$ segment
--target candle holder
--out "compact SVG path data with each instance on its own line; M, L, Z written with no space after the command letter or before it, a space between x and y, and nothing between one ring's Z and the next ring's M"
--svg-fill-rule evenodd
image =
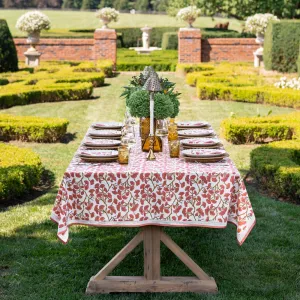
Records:
M147 156L147 160L150 161L156 160L156 158L154 152L154 136L150 134L149 137L149 151Z

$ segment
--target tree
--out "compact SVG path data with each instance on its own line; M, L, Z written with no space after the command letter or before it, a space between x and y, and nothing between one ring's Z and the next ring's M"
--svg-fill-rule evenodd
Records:
M138 11L144 11L142 12L148 11L150 7L149 8L149 4L148 0L137 0L135 5L135 9Z
M11 34L7 24L6 20L1 20L0 18L0 72L6 72L17 71L18 69L18 59L15 45Z
M228 16L234 17L238 19L244 19L248 16L253 15L257 13L271 13L281 18L295 18L300 17L299 13L300 5L299 0L196 0L192 1L188 0L169 0L168 13L172 15L176 14L179 9L191 5L195 5L202 9L202 13L209 16L212 16L216 14L224 14Z
M74 0L63 0L62 8L68 9L69 8L74 8Z
M83 0L82 3L81 9L83 10L88 9L96 9L98 7L100 0Z
M164 12L167 10L168 4L168 0L152 0L151 3L151 7L153 11Z

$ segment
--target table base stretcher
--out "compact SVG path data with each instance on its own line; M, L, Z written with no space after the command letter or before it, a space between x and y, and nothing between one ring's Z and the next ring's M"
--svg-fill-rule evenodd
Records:
M86 290L86 294L100 294L120 292L183 292L206 293L217 293L217 286L215 280L207 275L167 234L158 226L145 226L133 239L108 262L95 276L91 277ZM190 269L197 277L164 277L160 275L160 242L162 242ZM125 257L143 241L144 245L144 276L108 276Z

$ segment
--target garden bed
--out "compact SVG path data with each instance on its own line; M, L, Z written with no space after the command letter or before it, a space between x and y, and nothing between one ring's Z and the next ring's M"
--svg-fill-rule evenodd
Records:
M105 61L96 63L88 62L77 63L67 62L43 62L40 67L35 69L31 68L22 68L19 72L7 73L1 73L2 84L0 87L0 108L6 108L18 105L23 105L42 102L52 102L68 100L76 100L87 99L91 97L93 91L93 87L101 87L104 83L105 76L111 76L113 63Z
M0 173L0 201L8 200L13 199L20 196L29 191L35 186L39 183L41 176L43 168L39 156L29 149L19 148L15 146L0 143L0 160L1 164Z
M254 149L251 153L251 172L260 184L269 190L274 196L279 197L288 198L300 204L300 140L294 141L286 141L276 142Z
M279 106L284 106L296 108L300 108L300 91L291 89L282 89L274 87L274 83L279 80L280 75L269 78L260 74L258 69L253 68L249 63L221 63L215 65L212 71L195 72L187 74L186 81L190 86L196 86L198 98L206 100L217 100L234 101L271 104Z
M290 114L274 116L260 117L251 117L238 118L234 117L224 120L221 124L221 133L224 138L228 141L234 144L257 143L261 143L282 140L286 140L300 138L300 112L296 112Z
M17 140L35 142L55 142L60 140L66 133L68 124L69 124L68 120L59 118L48 118L25 116L15 116L4 114L0 114L0 138L7 140Z

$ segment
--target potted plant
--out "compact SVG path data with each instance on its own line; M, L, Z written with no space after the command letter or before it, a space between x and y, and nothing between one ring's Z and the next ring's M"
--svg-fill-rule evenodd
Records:
M31 11L24 14L17 20L16 27L19 30L27 33L28 35L27 41L31 46L28 52L34 52L36 51L35 47L38 43L40 38L40 34L41 30L49 30L51 26L51 23L49 19L46 15L41 12L37 11Z
M178 18L188 23L189 24L188 28L193 28L193 25L192 25L195 21L200 15L202 11L195 6L189 6L179 10L179 11L177 14L177 18Z
M102 29L106 29L109 27L107 26L111 21L117 22L119 17L119 12L113 8L107 7L101 9L96 12L96 17L100 19L102 19L101 20L103 24Z
M247 18L245 25L245 30L250 33L255 34L257 38L255 41L263 47L264 37L268 23L271 21L280 21L277 17L272 14L266 13L268 14L256 14Z

